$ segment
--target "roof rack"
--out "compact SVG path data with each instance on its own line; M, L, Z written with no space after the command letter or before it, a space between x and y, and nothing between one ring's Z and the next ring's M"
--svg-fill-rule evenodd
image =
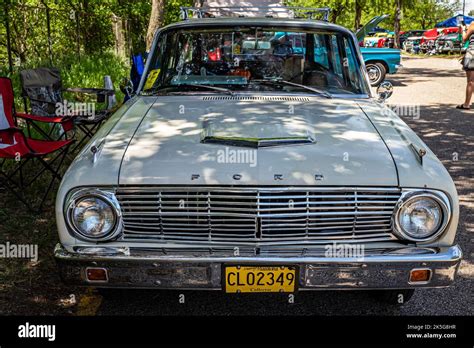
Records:
M304 18L314 20L320 19L321 20L328 21L330 10L328 7L320 8L273 6L214 6L210 7L180 7L182 20L187 20L191 18L204 18L227 17L255 17L278 18ZM322 18L317 18L317 16L322 16Z

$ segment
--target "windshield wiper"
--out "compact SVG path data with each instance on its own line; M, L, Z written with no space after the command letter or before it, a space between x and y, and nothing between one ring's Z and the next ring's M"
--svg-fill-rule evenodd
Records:
M146 93L152 94L158 92L168 89L173 88L177 89L182 88L188 89L196 87L225 93L233 96L235 93L231 90L226 88L200 84L176 84L178 85L173 85L161 86L153 88L147 91L143 91Z
M277 78L273 78L269 79L254 79L249 82L264 83L276 85L287 85L301 88L312 92L330 99L332 98L332 95L328 92L319 89L314 87L306 86L301 84L295 83L281 79Z

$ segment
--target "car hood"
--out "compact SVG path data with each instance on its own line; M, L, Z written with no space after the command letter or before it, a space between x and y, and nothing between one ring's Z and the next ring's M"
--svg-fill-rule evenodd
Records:
M124 155L119 176L119 184L126 185L148 184L157 185L321 185L394 186L398 184L397 172L391 155L376 129L355 101L296 96L292 97L249 96L204 96L160 96L150 108L137 129ZM255 147L258 141L268 146ZM281 138L291 144L280 143Z
M367 35L369 33L381 22L385 19L389 17L389 15L385 14L381 16L376 16L374 17L358 30L357 29L356 36L358 42L362 41Z

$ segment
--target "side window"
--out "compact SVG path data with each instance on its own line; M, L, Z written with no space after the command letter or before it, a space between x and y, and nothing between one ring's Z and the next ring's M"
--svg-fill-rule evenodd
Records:
M292 45L293 50L293 54L304 55L306 50L305 43L306 45L306 34L304 33L289 33L289 39Z
M314 34L314 61L329 70L328 53L325 43L324 36L324 35L320 34Z
M338 40L336 35L331 35L330 38L331 52L331 56L330 58L332 62L332 65L334 69L334 73L338 75L342 78L343 78L343 74L341 60L339 49Z
M356 88L360 88L361 85L360 74L359 70L357 68L356 58L352 49L350 43L346 37L343 40L345 55L344 62L344 66L347 70L349 79L351 84Z

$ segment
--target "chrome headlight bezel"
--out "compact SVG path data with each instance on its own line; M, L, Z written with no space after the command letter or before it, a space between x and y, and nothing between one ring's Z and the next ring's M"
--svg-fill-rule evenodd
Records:
M113 189L85 188L80 188L69 193L65 202L64 215L66 224L73 235L75 237L85 241L98 242L109 241L116 238L122 231L122 215L120 205L115 196L115 193ZM94 237L84 234L77 226L74 220L73 215L74 210L78 202L88 198L96 198L101 200L111 207L115 220L112 229L107 234L98 237Z
M434 240L440 236L446 229L451 219L452 212L450 200L446 194L440 191L431 190L407 189L408 190L403 190L396 207L393 218L394 233L399 237L405 240L416 242L429 242ZM441 224L435 232L428 236L420 238L415 237L403 229L400 223L400 215L403 209L408 203L417 198L425 198L433 200L441 209L442 213Z

